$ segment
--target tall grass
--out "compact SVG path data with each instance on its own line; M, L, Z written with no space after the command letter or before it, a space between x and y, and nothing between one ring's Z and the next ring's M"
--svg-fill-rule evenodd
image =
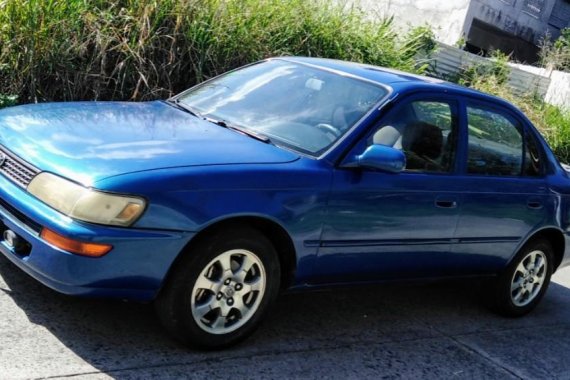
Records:
M432 48L430 31L424 28L414 30L407 35L399 36L392 26L391 20L366 21L363 12L356 8L345 9L336 2L295 0L0 0L0 93L18 94L20 102L58 100L101 99L143 100L167 97L205 79L238 66L271 56L288 55L318 56L364 62L420 73L424 69L413 58L423 50Z
M8 95L0 94L0 108L2 108L15 105L17 100L17 97L13 95Z

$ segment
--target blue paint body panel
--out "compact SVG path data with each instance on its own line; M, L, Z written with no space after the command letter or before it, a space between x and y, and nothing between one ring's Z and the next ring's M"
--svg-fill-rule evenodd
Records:
M97 102L52 103L29 105L9 108L0 113L0 143L36 167L73 179L85 185L91 185L106 177L151 169L187 166L289 162L298 158L296 154L250 139L246 139L232 131L222 128L183 112L161 101L143 103Z
M545 229L562 235L566 243L560 266L568 265L570 236L570 179L526 116L505 101L445 82L353 63L309 58L286 58L292 61L387 86L391 93L327 151L316 158L285 147L267 143L198 118L166 102L128 103L98 102L59 103L11 107L0 112L0 145L40 170L47 171L103 191L139 195L149 204L141 218L128 228L97 225L73 220L44 204L8 178L0 175L0 221L31 244L31 251L22 257L2 241L0 251L19 267L49 287L68 294L103 296L151 301L156 296L177 258L201 231L221 221L244 216L260 218L281 227L291 239L296 268L289 287L298 289L341 284L455 276L490 275L499 273L528 239ZM461 122L457 160L453 170L447 174L391 173L352 167L346 163L364 151L366 135L398 104L417 96L453 98L462 110L466 101L474 100L491 103L515 116L538 142L545 165L544 175L534 178L466 175L466 121ZM100 258L88 258L65 252L46 243L38 234L43 227L73 239L114 245L111 252ZM542 205L534 210L527 207L532 202Z

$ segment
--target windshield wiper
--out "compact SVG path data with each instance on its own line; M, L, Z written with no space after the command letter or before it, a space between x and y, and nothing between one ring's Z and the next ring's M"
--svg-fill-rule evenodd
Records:
M200 118L204 117L198 112L191 107L182 102L178 99L174 100L168 99L167 102L175 107L192 115Z
M251 137L263 142L267 143L271 143L270 138L262 134L252 131L251 130L233 125L224 120L220 120L206 116L204 116L194 109L186 104L182 102L178 99L174 100L168 99L167 102L173 106L184 111L193 115L194 116L223 127L229 129L233 130Z
M246 135L266 143L271 143L270 138L264 135L245 128L243 128L230 124L224 120L220 120L205 116L203 119L210 122L228 129L230 129Z

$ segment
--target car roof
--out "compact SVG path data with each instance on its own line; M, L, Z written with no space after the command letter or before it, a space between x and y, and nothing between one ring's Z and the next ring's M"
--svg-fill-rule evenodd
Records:
M279 59L320 67L353 76L387 86L391 88L398 93L415 91L419 90L434 91L474 97L496 103L499 103L520 114L521 112L510 103L501 98L443 80L426 76L418 75L396 70L372 65L338 60L321 58L299 57L279 57Z

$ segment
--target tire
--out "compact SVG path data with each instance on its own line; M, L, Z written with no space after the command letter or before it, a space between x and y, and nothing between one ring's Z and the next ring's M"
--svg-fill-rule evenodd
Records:
M180 259L154 303L159 319L174 338L189 346L210 349L219 349L238 343L250 335L258 326L267 310L277 296L280 284L280 269L278 256L271 242L260 232L251 228L241 227L218 231L202 240Z
M551 245L547 240L539 239L527 243L517 254L513 260L505 270L494 282L491 287L489 297L492 309L499 314L510 317L520 317L530 312L538 305L548 288L553 270L553 253Z

